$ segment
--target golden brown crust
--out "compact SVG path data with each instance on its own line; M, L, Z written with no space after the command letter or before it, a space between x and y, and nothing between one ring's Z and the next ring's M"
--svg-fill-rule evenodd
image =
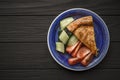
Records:
M80 26L83 25L92 25L93 23L93 21L92 16L87 16L80 18L74 21L67 26L67 29L72 32Z
M95 39L95 35L94 31L93 20L92 16L87 16L80 18L74 21L67 26L67 29L72 32L73 32L76 37L86 46L93 52L91 53L97 54L97 49Z
M94 27L92 26L81 26L78 28L73 32L76 37L86 46L91 50L93 54L97 54L97 49L95 40Z

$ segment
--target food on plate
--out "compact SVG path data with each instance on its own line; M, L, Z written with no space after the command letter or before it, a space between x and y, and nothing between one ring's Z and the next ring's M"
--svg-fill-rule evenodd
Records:
M60 26L62 31L65 27L67 27L67 25L71 23L71 22L75 20L71 17L67 17L69 18L66 18L60 21Z
M81 60L82 60L90 53L90 49L88 49L88 48L84 46L80 48L78 52L76 57L80 59Z
M72 53L71 55L72 57L76 57L79 49L80 49L80 48L82 44L83 43L79 42L75 49Z
M68 62L70 65L74 65L80 62L80 59L76 57L77 58L70 58L69 57Z
M73 19L75 18L69 17L64 19L60 21L60 26L62 31L59 36L59 38L60 42L56 42L56 50L63 53L67 52L67 53L72 57L68 58L68 61L69 65L73 65L78 64L80 63L81 65L86 66L90 64L90 63L97 54L98 49L97 48L95 38L95 34L94 29L93 20L92 16L86 16L84 17L79 18L75 20ZM60 48L62 49L59 49Z
M71 46L75 45L78 41L78 38L74 35L72 35L69 40L67 46Z
M78 41L75 45L69 46L66 47L66 53L67 51L70 55L75 48L76 48L79 43Z
M66 51L66 53L67 51L70 55L72 52L76 47L79 43L79 42L76 36L72 35L69 39L67 44Z
M92 26L81 26L78 28L73 32L76 37L87 47L91 50L93 54L97 54L97 49L95 40L94 27Z
M60 35L59 37L60 41L61 41L65 44L66 44L68 39L69 39L69 37L65 31L63 30Z
M80 26L83 25L88 25L86 26L93 25L93 21L92 16L86 16L81 18L80 18L74 21L67 26L67 29L72 32Z
M92 60L94 55L91 53L89 53L81 62L82 65L87 66Z
M69 58L68 61L69 64L72 65L79 63L90 53L90 49L89 49L86 47L81 47L78 51L76 55L76 57ZM84 62L87 60L85 58ZM86 63L84 63L82 64L85 66L84 64Z
M64 45L62 42L56 42L56 50L63 53L65 52Z

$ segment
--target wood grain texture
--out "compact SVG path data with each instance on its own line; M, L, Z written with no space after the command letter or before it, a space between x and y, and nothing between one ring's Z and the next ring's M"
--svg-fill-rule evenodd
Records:
M3 71L1 69L0 74L1 74L0 77L1 80L71 80L75 79L84 80L118 80L120 79L119 72L120 74L120 70L113 69L101 70L93 70L93 69L88 71L82 72L75 72L66 70L56 69L49 69L51 70L47 69L49 70L11 70L13 71L9 70Z
M119 38L120 30L120 26L119 28L120 22L119 23L120 18L120 4L119 0L103 0L105 1L99 0L48 0L0 0L0 80L79 80L120 80L120 53L120 36ZM107 55L100 64L93 68L87 71L81 72L75 72L65 69L59 65L53 60L47 47L47 32L50 25L53 19L59 14L65 10L69 9L72 8L86 8L92 10L98 14L103 18L107 25L110 33L111 41L109 50Z
M47 33L50 25L52 21L56 16L0 16L0 42L46 42L47 40ZM101 16L106 23L108 27L110 33L111 41L120 41L120 36L115 36L118 35L120 31L120 26L119 28L120 22L119 24L120 16Z
M103 0L96 0L98 1L94 0L54 0L56 1L52 0L25 0L0 0L0 15L57 15L63 11L71 8L86 8L92 10L101 15L120 15L120 13L119 0L107 0L101 1Z
M0 43L0 52L1 50L0 57L0 70L29 70L33 69L37 70L48 69L61 69L61 66L56 63L52 58L48 50L47 45L46 43ZM120 69L120 60L119 56L120 51L119 46L120 48L120 43L112 42L109 49L108 53L104 60L96 67L94 68L99 69Z

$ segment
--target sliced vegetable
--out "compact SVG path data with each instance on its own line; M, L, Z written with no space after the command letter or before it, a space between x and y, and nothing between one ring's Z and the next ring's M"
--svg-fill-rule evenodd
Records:
M60 21L60 26L62 31L68 24L69 24L73 21L75 20L71 17L67 17L69 18L66 18Z
M80 59L76 57L77 58L70 58L69 57L68 62L70 65L74 65L80 62Z
M60 35L59 37L60 41L61 41L65 44L66 44L69 38L69 37L65 31L63 30Z
M83 47L81 48L80 48L77 54L77 57L82 60L90 53L90 49L86 48L88 47Z
M76 47L79 43L78 41L75 45L71 46L67 46L66 48L66 52L68 52L70 54L74 51Z
M78 41L77 37L73 35L72 35L69 40L68 42L68 46L72 46L76 44Z
M56 50L63 53L65 52L64 45L62 42L56 42Z
M80 41L79 43L75 49L72 53L72 55L71 53L72 57L76 57L79 50L82 44Z
M92 60L93 59L93 55L94 54L90 53L81 61L81 63L83 66L87 66Z

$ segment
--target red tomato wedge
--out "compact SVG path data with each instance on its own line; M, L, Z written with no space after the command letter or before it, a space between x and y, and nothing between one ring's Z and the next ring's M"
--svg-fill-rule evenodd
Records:
M94 55L91 53L89 53L81 62L81 63L83 66L87 66L92 60Z
M70 58L69 57L68 62L70 65L74 65L80 62L80 59L76 57L77 58Z
M90 49L89 49L86 47L81 47L78 52L77 55L77 57L81 60L82 60L90 53Z
M79 43L75 49L72 53L72 55L71 53L72 57L76 57L77 56L77 52L78 52L82 44L80 41Z
M75 45L71 46L68 46L66 49L66 53L67 51L70 55L72 52L76 47L79 43L79 40Z

